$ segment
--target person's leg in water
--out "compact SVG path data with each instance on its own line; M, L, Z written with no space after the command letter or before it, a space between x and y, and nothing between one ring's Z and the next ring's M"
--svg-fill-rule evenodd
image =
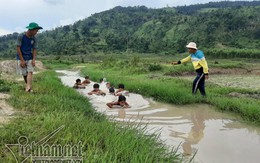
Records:
M197 75L193 82L192 93L194 96L196 94L198 87L199 89L199 84L201 81L202 79L203 81L203 77L205 81L205 77L203 73L197 73Z

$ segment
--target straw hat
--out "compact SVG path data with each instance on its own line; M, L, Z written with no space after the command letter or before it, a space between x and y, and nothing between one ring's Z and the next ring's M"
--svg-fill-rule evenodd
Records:
M197 50L196 43L194 42L190 42L186 47L188 48L195 49Z

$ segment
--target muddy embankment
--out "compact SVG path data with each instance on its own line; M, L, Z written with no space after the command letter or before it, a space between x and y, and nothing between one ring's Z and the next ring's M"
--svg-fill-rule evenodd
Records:
M16 68L17 64L16 60L2 60L4 61L0 61L0 72L1 78L8 79L11 77L15 77L17 73L17 69ZM36 72L38 72L45 69L43 63L40 61L36 61L35 73Z
M13 108L9 105L7 104L6 99L10 98L9 97L9 95L7 94L0 93L0 125L4 123L6 123L10 120L8 119L14 116L11 116L15 113L14 112Z
M19 81L23 80L21 75L17 75L16 66L17 63L16 60L3 60L5 61L0 61L0 79L8 80L13 81ZM3 124L8 122L10 118L14 117L15 111L7 102L6 100L10 97L8 94L2 93L0 91L0 126ZM45 69L41 61L36 61L36 65L35 69L37 73L38 72Z

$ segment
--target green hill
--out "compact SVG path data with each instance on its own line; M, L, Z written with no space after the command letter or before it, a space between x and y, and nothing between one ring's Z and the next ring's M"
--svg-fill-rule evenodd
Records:
M83 55L89 53L101 51L106 52L123 52L128 51L132 52L153 53L169 53L184 52L186 44L190 41L194 41L198 44L199 48L224 48L253 49L260 50L259 46L260 34L260 1L245 2L241 1L235 2L224 2L211 2L206 4L202 4L187 6L170 7L158 9L151 9L144 6L132 7L116 7L110 10L95 14L83 20L78 21L73 24L57 28L55 30L45 31L38 35L39 45L39 54L46 55L52 54L56 55L65 54L72 55L79 54ZM0 56L14 56L15 52L15 41L18 33L12 34L0 37Z

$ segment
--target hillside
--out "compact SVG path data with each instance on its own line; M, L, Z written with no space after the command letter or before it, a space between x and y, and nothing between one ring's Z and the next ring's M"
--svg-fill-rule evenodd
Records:
M218 48L259 49L260 31L260 1L245 2L241 1L235 2L223 2L213 2L205 4L201 4L188 6L170 7L158 9L151 9L144 6L132 7L116 7L110 10L95 14L85 19L66 26L60 27L53 30L43 32L38 35L39 45L39 55L46 55L52 54L56 55L65 54L72 55L79 54L83 55L89 53L101 51L106 52L126 52L124 51L147 53L161 53L172 54L178 52L184 52L187 42L192 41L197 42L200 48ZM8 57L15 54L15 41L18 33L13 34L0 37L0 56Z

